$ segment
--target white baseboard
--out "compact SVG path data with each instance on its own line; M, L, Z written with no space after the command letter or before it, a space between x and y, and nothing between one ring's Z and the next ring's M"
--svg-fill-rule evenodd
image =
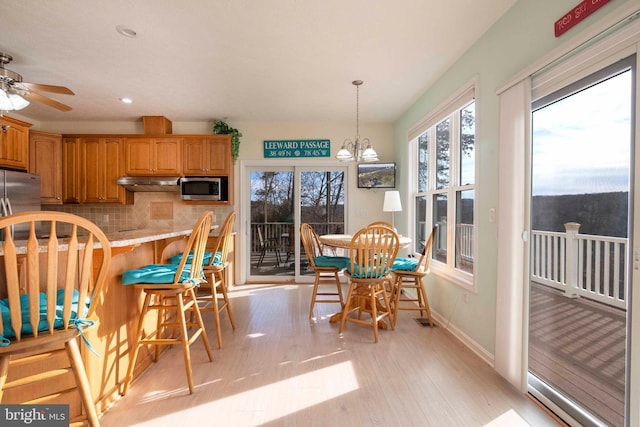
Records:
M446 318L441 315L435 310L431 309L432 315L438 326L447 330L460 341L493 368L495 368L494 363L494 355L490 353L462 331L449 323Z

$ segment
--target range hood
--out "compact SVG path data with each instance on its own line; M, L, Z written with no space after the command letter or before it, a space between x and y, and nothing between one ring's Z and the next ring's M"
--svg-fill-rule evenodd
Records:
M179 189L179 181L180 177L176 176L125 176L118 179L117 183L130 191L163 192L177 192Z

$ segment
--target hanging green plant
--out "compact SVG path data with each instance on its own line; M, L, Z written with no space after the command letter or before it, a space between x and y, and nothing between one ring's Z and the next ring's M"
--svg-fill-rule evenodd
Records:
M231 135L231 153L234 163L237 159L239 154L240 138L242 137L242 133L237 129L230 127L227 123L222 120L214 120L213 134L226 134Z

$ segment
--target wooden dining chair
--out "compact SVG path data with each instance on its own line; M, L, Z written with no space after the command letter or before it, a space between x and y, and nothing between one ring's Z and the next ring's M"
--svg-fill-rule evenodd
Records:
M111 246L103 232L91 221L69 213L40 211L20 213L0 219L0 232L4 237L1 247L2 265L0 277L0 310L0 402L6 390L23 387L28 383L46 380L49 384L54 383L64 384L63 376L73 372L89 426L100 426L89 383L78 345L78 338L82 337L92 351L84 332L99 322L96 310L102 302L105 281L111 260ZM46 360L51 360L59 352L66 352L71 367L62 369L54 368L13 381L7 382L10 358L21 356L20 363L42 359L42 365L47 367ZM61 403L60 399L76 388L62 390L47 390L50 394L31 400L30 403ZM21 242L13 240L11 229L20 224L29 224L29 235L27 241ZM62 229L66 235L70 228L70 237L64 240L58 237ZM39 236L35 230L41 230L46 237Z
M198 290L197 297L201 311L212 311L214 316L218 348L222 347L222 339L220 321L220 313L224 310L226 310L232 329L235 330L235 325L233 317L232 308L228 296L227 272L229 264L228 256L233 238L233 229L236 217L235 211L231 211L227 216L220 230L218 238L209 263L204 265L204 272L208 282L202 284Z
M370 226L381 225L386 226L392 229L394 228L392 224L386 221L374 221L367 225Z
M144 301L139 318L135 343L131 351L130 359L125 381L121 392L124 396L129 389L140 347L144 345L154 345L156 350L154 362L158 359L160 346L179 344L182 348L189 390L190 395L194 390L190 346L201 336L209 361L213 360L211 349L197 302L195 290L205 279L202 266L207 241L213 218L213 211L205 211L198 220L189 237L179 264L154 264L125 272L122 279L123 284L133 286L144 294ZM156 329L149 333L145 333L145 320L151 311L157 311ZM174 337L173 333L177 330L178 337ZM187 320L192 318L196 321Z
M388 317L392 330L395 325L390 302L387 292L387 287L392 285L392 266L399 249L399 239L397 233L392 229L383 225L373 225L360 230L353 236L349 250L350 266L344 271L350 280L350 285L344 310L343 310L339 332L342 332L347 321L368 325L373 328L375 342L378 343L378 322ZM371 320L361 318L364 312L369 314ZM357 311L357 317L350 316Z
M313 318L313 311L316 303L338 303L342 309L344 307L344 303L341 285L339 277L339 272L345 269L350 261L348 257L336 256L325 256L323 253L323 248L315 231L311 225L307 223L303 223L300 227L300 233L308 264L308 269L314 271L315 277L309 312L309 319ZM335 285L335 290L327 290L319 291L319 285Z
M394 323L397 321L398 310L416 310L420 311L420 315L426 314L431 327L434 326L427 295L423 280L429 273L429 268L434 237L437 227L434 226L426 242L421 255L419 259L413 258L396 258L392 267L395 278L393 289L393 301ZM402 291L407 289L413 289L416 295L414 296Z

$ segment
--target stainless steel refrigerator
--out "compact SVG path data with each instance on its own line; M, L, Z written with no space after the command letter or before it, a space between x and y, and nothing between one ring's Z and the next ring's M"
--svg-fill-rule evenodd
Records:
M4 170L0 170L0 191L1 215L4 216L27 211L41 211L40 196L40 176L23 172ZM14 240L25 239L28 237L28 226L16 227L14 230ZM4 240L4 236L0 236L0 239Z

